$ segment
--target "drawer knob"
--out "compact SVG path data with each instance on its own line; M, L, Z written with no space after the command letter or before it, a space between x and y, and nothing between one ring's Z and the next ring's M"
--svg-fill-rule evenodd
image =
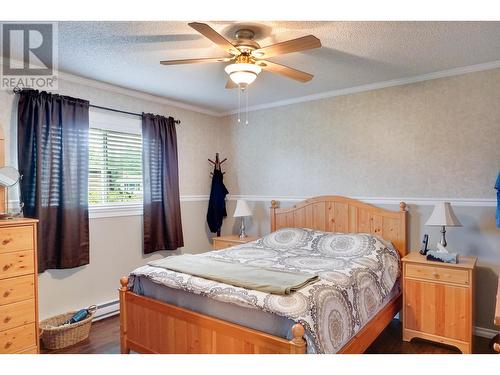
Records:
M4 347L6 349L8 349L11 345L12 347L12 341L11 343L10 341L6 343Z
M437 279L439 279L440 275L439 277L439 273L435 272L433 272L433 276Z
M9 291L5 291L3 295L3 297L7 297L12 293Z
M7 316L4 318L4 323L8 323L12 318L13 317Z
M4 239L2 242L3 245L6 245L12 241L12 238L7 238L9 239Z
M6 264L5 266L4 264L3 270L5 271L9 269L9 268L13 266L13 264Z

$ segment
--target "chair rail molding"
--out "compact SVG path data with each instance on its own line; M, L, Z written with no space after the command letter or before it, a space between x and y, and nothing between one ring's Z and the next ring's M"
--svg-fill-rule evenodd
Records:
M403 201L408 204L417 205L434 205L439 202L449 202L455 206L487 207L496 207L496 199L480 198L428 198L406 197L356 197L350 197L370 204L386 204L390 205L395 204L399 205L400 202ZM227 200L234 200L241 199L251 201L267 201L276 200L284 202L294 202L303 201L311 196L269 196L247 195L230 195Z

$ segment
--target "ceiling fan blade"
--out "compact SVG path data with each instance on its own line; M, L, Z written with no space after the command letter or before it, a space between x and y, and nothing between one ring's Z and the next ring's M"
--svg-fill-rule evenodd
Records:
M321 47L321 43L319 39L312 35L302 37L275 44L268 46L252 51L252 55L257 58L268 58L279 55L295 52Z
M166 60L160 61L160 64L165 65L189 64L196 63L201 63L222 62L226 62L231 61L231 57L221 57L219 58L206 58L190 59L168 60Z
M240 54L240 51L231 43L225 38L208 25L203 23L193 22L188 24L191 27L198 32L229 53L236 56Z
M279 64L268 61L260 61L256 64L263 69L271 72L286 76L286 77L302 82L307 82L311 80L314 76L311 74L292 68Z
M226 84L225 88L227 89L231 89L238 88L238 85L233 81L229 78Z

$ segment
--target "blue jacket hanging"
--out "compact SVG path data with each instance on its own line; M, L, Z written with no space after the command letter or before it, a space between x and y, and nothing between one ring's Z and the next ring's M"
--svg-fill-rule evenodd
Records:
M500 228L500 171L499 173L496 181L495 188L497 191L497 203L496 218L496 222L497 228Z
M223 220L227 215L225 203L225 196L229 193L225 186L223 182L223 174L218 168L214 168L210 195L208 208L207 215L207 221L210 231L219 235Z

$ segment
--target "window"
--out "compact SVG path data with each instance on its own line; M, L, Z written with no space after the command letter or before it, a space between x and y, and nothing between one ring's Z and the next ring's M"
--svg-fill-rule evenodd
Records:
M88 200L90 206L128 206L132 204L142 203L143 190L142 185L142 142L140 120L132 119L126 116L91 111L89 138L89 193Z

